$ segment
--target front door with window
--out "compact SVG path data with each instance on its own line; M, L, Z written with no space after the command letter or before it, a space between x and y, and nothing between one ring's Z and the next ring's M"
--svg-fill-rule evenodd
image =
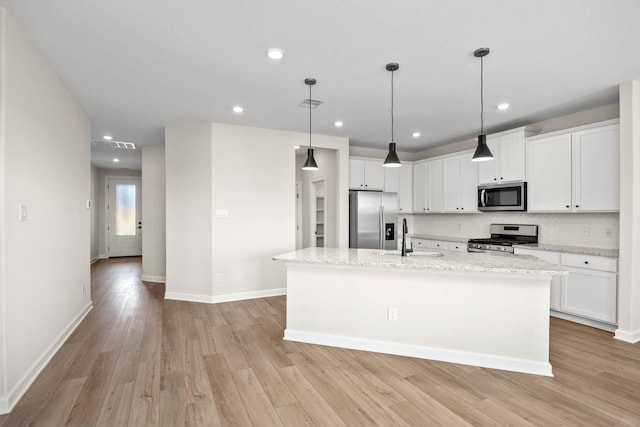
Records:
M108 178L108 185L108 253L109 257L128 256L141 256L142 250L141 182L140 178Z

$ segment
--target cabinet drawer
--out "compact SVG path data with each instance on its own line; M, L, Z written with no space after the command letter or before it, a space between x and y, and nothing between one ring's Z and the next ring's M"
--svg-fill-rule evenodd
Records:
M432 240L430 246L431 249L436 249L447 250L447 242L445 241L440 241Z
M463 252L467 252L467 243L453 242L447 242L447 250L452 251Z
M430 248L430 241L425 239L421 239L413 238L411 240L413 246L413 250L424 251L428 251Z
M571 254L563 254L561 256L561 264L565 266L596 270L613 272L617 272L617 260L612 258L585 255Z

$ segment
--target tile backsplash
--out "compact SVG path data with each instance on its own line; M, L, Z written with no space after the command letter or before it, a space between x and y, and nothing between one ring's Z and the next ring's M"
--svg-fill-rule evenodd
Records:
M449 214L407 215L410 233L430 235L473 238L490 236L489 227L492 223L527 224L534 224L539 226L539 239L541 243L614 249L619 248L619 213L578 213L556 214L542 214L511 212L495 212L493 213L465 214Z

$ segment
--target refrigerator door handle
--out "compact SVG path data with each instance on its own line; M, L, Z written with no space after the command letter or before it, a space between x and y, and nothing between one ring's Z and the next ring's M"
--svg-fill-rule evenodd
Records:
M379 246L380 249L384 249L384 206L381 205L379 211L379 233L380 237Z

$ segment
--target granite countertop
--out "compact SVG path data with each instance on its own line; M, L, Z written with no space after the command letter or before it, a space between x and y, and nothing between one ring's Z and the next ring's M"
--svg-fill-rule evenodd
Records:
M373 249L307 248L285 254L274 256L274 260L289 263L366 267L381 267L386 268L476 272L526 274L564 275L569 274L564 268L540 260L533 256L496 253L476 253L445 251L420 252L414 256L402 257L395 251L386 251Z
M619 250L617 249L596 248L592 247L584 247L563 245L540 243L535 244L529 244L519 245L518 247L543 251L577 254L582 255L588 255L615 258L619 258Z
M408 234L408 237L418 239L436 240L460 243L467 243L470 237L460 237L442 236L428 235L412 234Z
M528 244L520 245L517 247L546 251L564 253L569 253L581 255L586 255L599 256L613 258L619 258L619 249L612 249L592 247L586 247L565 245L541 243L536 244ZM409 237L419 239L437 240L444 241L462 243L467 243L470 237L462 237L440 236L430 235L408 234Z

